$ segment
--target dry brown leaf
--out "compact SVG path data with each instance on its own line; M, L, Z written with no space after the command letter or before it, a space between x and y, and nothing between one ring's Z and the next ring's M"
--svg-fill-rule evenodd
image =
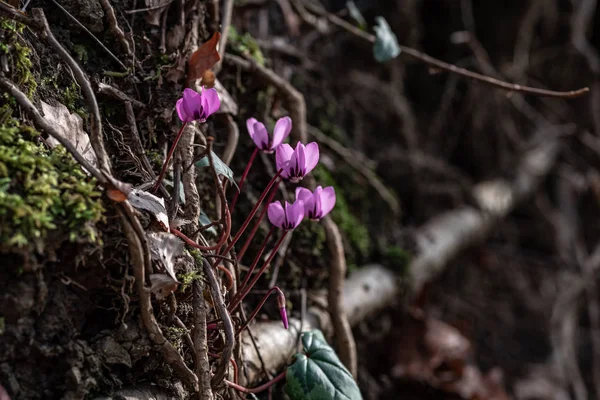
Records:
M133 189L129 195L128 199L133 207L147 211L155 217L157 221L165 231L170 232L169 226L169 222L166 209L164 205L164 199L157 197L150 193L137 189Z
M70 113L66 106L58 102L56 107L41 101L42 110L46 119L70 142L74 145L76 149L83 157L87 161L94 166L97 166L97 158L91 146L89 137L83 128L83 120L79 115ZM55 138L49 137L46 141L52 148L60 144Z
M500 370L492 370L487 376L483 376L477 367L468 363L471 350L470 341L457 329L444 322L426 316L418 310L413 310L409 315L405 317L394 335L395 348L394 357L395 362L391 370L391 377L408 379L427 384L434 388L456 394L467 400L508 400L509 398L503 388L502 375Z
M189 60L187 73L189 82L202 78L203 74L217 63L220 59L220 57L217 48L220 38L220 34L217 30L210 39L199 47L192 55Z
M107 173L104 173L105 178L108 180L109 184L106 191L108 197L112 200L116 202L123 202L128 199L128 197L132 190L132 185L128 183L123 182L116 179Z

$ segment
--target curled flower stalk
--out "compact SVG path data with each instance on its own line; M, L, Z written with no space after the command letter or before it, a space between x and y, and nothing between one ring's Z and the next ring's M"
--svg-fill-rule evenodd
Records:
M177 101L176 106L178 115L183 124L178 133L172 145L164 162L160 173L155 184L152 189L152 192L156 192L160 186L165 175L169 164L174 152L187 124L193 121L205 122L208 117L220 108L220 100L217 91L213 88L208 89L204 88L200 94L191 89L187 88L183 91L183 96Z
M271 288L263 298L259 304L244 323L240 327L237 332L238 336L243 331L256 316L262 308L271 294L275 292L277 293L277 302L282 322L285 329L288 329L289 325L287 316L285 295L284 294L279 287L275 286Z

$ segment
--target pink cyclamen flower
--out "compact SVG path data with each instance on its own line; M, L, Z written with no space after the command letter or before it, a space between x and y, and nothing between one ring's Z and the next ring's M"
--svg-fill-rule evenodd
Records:
M307 189L299 186L296 190L296 199L304 201L305 218L306 217L312 220L320 220L332 210L336 202L336 197L334 188L331 186L324 188L319 186L315 189L314 193Z
M247 129L251 138L259 149L268 154L273 153L278 146L285 140L290 133L292 126L292 121L290 117L283 117L278 119L275 125L272 137L270 137L264 124L258 121L254 118L251 118L246 121Z
M304 217L304 204L302 200L297 200L292 204L290 204L286 201L282 207L282 203L277 201L269 204L267 212L269 221L275 226L285 230L292 230L300 224Z
M276 161L277 169L283 169L281 176L295 183L299 182L305 176L313 170L317 164L319 159L319 149L317 143L313 142L306 145L299 142L294 150L289 144L281 144L276 150Z
M179 118L185 123L191 122L196 120L204 123L208 117L219 109L220 105L220 100L217 91L213 88L203 88L202 92L200 93L188 88L186 88L183 93L183 97L178 100L176 104L176 107Z

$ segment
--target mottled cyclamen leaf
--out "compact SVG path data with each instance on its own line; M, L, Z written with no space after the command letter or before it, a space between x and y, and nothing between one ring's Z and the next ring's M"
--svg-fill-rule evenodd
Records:
M384 17L376 17L377 26L374 27L376 38L373 48L374 56L378 62L383 63L397 57L401 51L396 36L391 29Z
M302 337L303 349L303 354L296 354L294 363L288 367L286 375L286 383L284 390L292 400L362 400L362 396L358 387L351 374L341 362L334 351L327 343L320 330L314 330L309 332L305 332Z
M225 177L239 190L234 178L233 172L228 165L223 162L215 153L211 151L212 158L215 170L217 174ZM198 169L209 167L209 160L207 156L205 156L195 163L195 165Z

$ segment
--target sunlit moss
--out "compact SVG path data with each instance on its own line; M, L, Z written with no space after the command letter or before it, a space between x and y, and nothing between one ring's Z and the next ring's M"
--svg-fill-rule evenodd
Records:
M62 240L77 242L85 241L97 243L99 239L94 225L102 219L104 209L100 199L100 194L96 189L95 179L88 177L65 149L60 146L50 151L44 146L32 141L39 134L30 127L20 124L13 118L0 127L0 243L4 249L12 247L43 252L47 239L57 244Z
M242 35L231 25L229 32L229 38L228 45L234 52L239 54L248 56L255 60L258 64L264 66L265 62L264 56L258 44L254 38L247 32Z
M0 28L3 32L4 36L2 43L0 43L0 55L4 54L8 57L10 69L10 78L15 81L18 85L26 87L28 96L31 98L37 89L37 83L32 73L31 49L23 43L20 35L24 29L24 25L12 20L4 18L0 18Z

